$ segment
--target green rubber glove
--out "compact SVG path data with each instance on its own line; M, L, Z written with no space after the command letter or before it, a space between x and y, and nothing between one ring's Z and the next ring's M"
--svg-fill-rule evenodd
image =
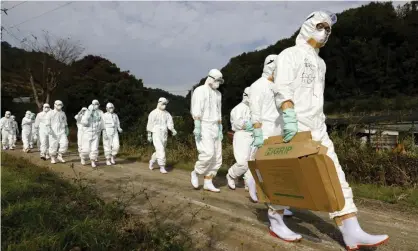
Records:
M283 141L286 143L291 141L298 131L298 123L297 119L296 114L293 108L289 108L283 111L283 117L284 125L283 130L284 134L283 137Z
M250 122L252 121L247 121L244 125L244 127L245 131L250 132L254 131L254 128L252 123Z
M264 141L264 138L263 133L261 128L255 128L253 132L254 140L252 145L258 148L259 148L263 145Z
M222 124L218 124L219 131L218 132L218 140L222 141L223 139L223 128Z
M69 130L68 126L66 126L65 131L66 136L70 135L69 134Z
M150 143L154 142L153 141L152 134L152 132L148 132L147 137L147 141Z
M199 120L194 120L194 124L195 128L194 127L193 133L195 137L195 139L198 143L200 141L202 137L201 136L201 121Z

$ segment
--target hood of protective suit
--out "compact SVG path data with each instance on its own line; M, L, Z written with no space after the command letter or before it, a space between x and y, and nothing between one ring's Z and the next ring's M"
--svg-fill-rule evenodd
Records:
M308 44L308 41L311 39L315 40L318 43L319 47L323 47L326 43L331 33L331 30L328 34L324 29L319 30L315 27L320 23L327 23L331 28L337 21L336 15L328 11L317 11L310 14L302 25L299 33L296 39L296 45L304 44ZM319 52L319 48L315 48L316 51Z
M11 112L10 111L6 111L5 113L5 117L8 118L11 116Z
M29 111L28 110L25 114L25 118L30 119L31 119L32 115L33 114Z
M92 101L93 109L94 110L98 110L100 106L100 104L98 100L94 100Z
M262 76L263 77L267 78L272 77L276 67L276 63L277 55L273 54L272 54L268 56L267 56L264 62L264 66Z
M242 102L248 105L249 105L250 99L250 87L246 87L243 94L243 100Z
M11 118L14 122L15 120L15 116L13 115L12 114Z
M107 112L112 113L114 112L114 105L113 104L109 102L108 104L107 102L106 108Z
M205 85L209 85L212 89L218 89L220 85L224 83L223 76L221 72L220 71L216 69L213 69L209 71L208 76L205 82Z
M50 108L49 104L44 104L43 107L43 112L47 112L51 109Z
M59 100L56 100L54 103L54 109L58 111L61 111L63 106L63 102Z
M166 108L167 103L168 105L168 100L166 98L162 97L160 98L159 98L157 106L157 108L161 110L165 110Z

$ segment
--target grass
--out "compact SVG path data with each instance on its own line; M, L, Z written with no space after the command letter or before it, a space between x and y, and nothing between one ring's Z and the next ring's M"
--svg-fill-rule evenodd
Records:
M172 228L167 225L161 225L150 227L141 222L140 218L128 214L125 210L126 206L122 202L106 203L97 197L94 191L88 187L71 184L44 168L39 167L23 159L18 159L2 152L2 184L1 195L2 217L1 233L2 241L1 246L2 250L147 250L190 250L190 244L186 235L177 228Z
M395 186L382 186L371 184L351 184L355 197L362 198L372 199L381 201L392 204L397 204L403 206L408 206L418 208L418 188L406 188Z

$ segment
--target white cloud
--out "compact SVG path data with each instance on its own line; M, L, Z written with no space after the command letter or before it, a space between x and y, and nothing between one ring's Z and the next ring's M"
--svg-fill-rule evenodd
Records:
M338 2L102 2L76 2L46 14L9 30L20 39L34 34L39 36L44 29L59 37L71 37L80 41L86 48L86 53L101 55L116 63L119 67L130 72L143 79L146 86L178 91L174 94L185 94L187 90L212 68L222 68L230 58L246 51L251 51L274 43L278 40L292 35L309 13L318 9L325 9L338 12L367 3L350 1ZM2 26L7 28L59 6L66 2L27 2L10 10L7 15L1 15ZM3 31L3 39L16 46L21 45L7 33ZM1 8L9 8L20 2L3 2Z

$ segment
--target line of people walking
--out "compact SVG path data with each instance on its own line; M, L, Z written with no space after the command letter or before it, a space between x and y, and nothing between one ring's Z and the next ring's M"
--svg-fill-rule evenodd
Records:
M319 51L327 42L337 18L335 14L319 10L310 14L302 25L294 46L284 50L278 55L270 55L266 57L261 77L244 90L242 102L231 110L231 125L234 132L233 144L236 163L229 169L226 176L228 188L236 190L236 179L243 176L251 198L254 202L258 202L254 178L248 168L248 162L257 150L264 144L264 140L273 136L282 135L285 142L290 142L297 132L310 131L313 140L321 142L328 150L327 154L334 163L345 199L345 206L341 211L330 213L330 218L334 220L342 234L348 250L355 250L362 246L377 246L387 241L389 237L385 235L371 235L362 230L357 219L357 209L353 200L353 194L335 152L334 146L328 135L323 111L326 64L319 55ZM224 82L222 73L216 69L211 69L208 74L204 84L193 90L191 101L191 112L194 122L193 132L198 153L198 158L190 175L192 187L196 189L200 187L199 176L203 176L203 190L219 193L220 189L213 184L213 180L222 164L222 143L223 137L222 114L222 96L218 89ZM94 100L88 108L82 108L76 116L78 131L78 149L83 166L89 158L92 167L96 167L100 137L102 136L107 166L114 164L119 148L119 133L122 133L118 116L114 112L114 106L110 102L106 106L107 113L100 111L98 100ZM50 111L49 105L45 104L42 111L35 118L35 130L39 135L41 158L51 157L51 163L58 161L65 162L62 157L68 147L68 128L66 116L62 109L63 103L57 99L54 104L54 110ZM166 156L165 151L169 129L174 137L177 133L171 115L165 110L169 100L160 98L155 109L149 115L146 129L148 142L153 143L155 150L149 162L150 170L157 162L161 173L166 174ZM302 235L289 230L282 216L292 215L287 206L268 204L269 231L271 235L289 242L302 240ZM6 112L6 116L1 121L3 149L13 149L13 137L8 133L14 130L10 112ZM25 118L25 136L32 120L31 112L27 112ZM24 150L31 147L29 143L24 144Z

